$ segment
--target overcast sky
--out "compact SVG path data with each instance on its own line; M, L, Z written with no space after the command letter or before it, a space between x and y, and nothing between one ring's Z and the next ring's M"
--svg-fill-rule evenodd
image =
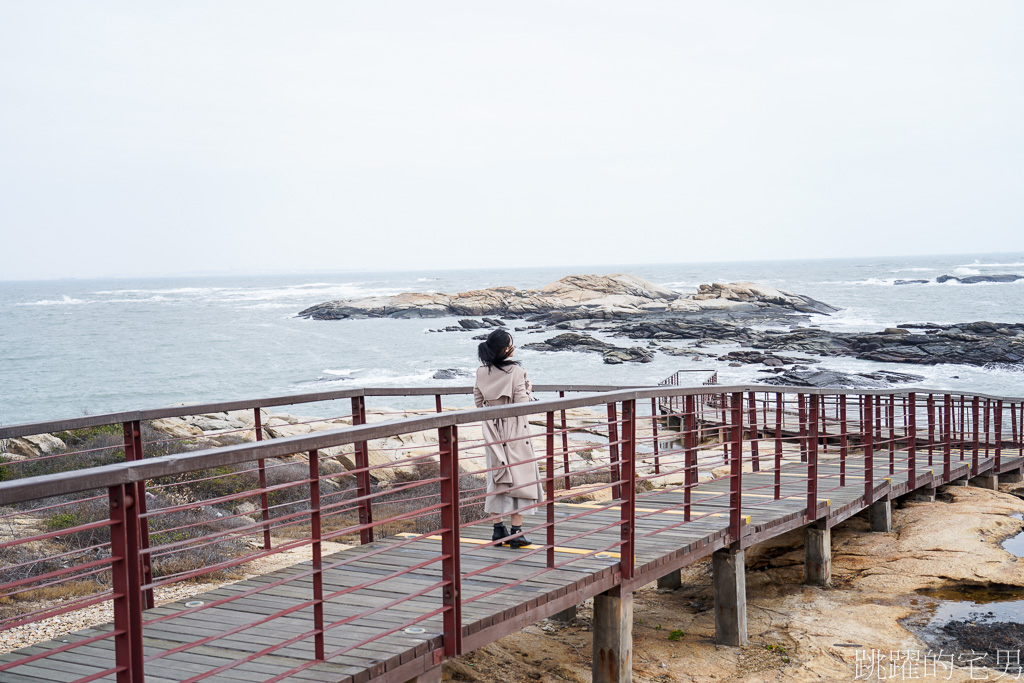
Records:
M1024 249L1024 5L1020 0L801 2L546 0L542 2L363 1L109 2L0 0L0 279L265 270L457 268L1013 251Z

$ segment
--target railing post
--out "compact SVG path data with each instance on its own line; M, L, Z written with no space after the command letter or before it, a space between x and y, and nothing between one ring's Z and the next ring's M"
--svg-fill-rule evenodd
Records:
M134 483L134 498L139 516L140 550L140 557L143 585L152 585L152 557L148 551L150 547L149 522L147 514L146 484L144 480ZM143 446L140 421L129 421L122 424L124 440L125 461L138 461L143 459ZM143 609L152 609L155 605L153 588L143 590Z
M759 462L758 437L759 439L756 403L756 394L753 390L748 393L748 402L750 445L752 465L752 471L756 472L760 471Z
M864 504L869 505L874 502L873 471L874 425L873 395L864 395L863 400L863 410L861 416L862 442L864 450Z
M555 511L554 506L554 427L554 411L548 411L546 415L546 454L545 467L546 523L547 567L553 567L555 559L554 554L555 537L554 520Z
M972 476L977 476L979 471L980 433L979 435L980 423L980 400L978 396L973 396L971 404L972 428L972 459L971 472Z
M994 422L993 426L994 430L994 440L995 440L993 452L994 460L994 468L991 472L998 477L1000 472L1001 462L1002 438L1002 424L1003 400L996 400L995 405Z
M889 476L895 475L896 428L895 427L895 393L889 395L887 410L887 416L889 431L889 442L888 446L889 460Z
M906 398L906 411L908 439L907 446L909 466L908 481L910 491L917 489L916 456L917 440L916 393L910 391Z
M651 403L651 417L654 461L654 475L660 474L660 460L659 453L660 447L658 437L658 420L657 399L652 396Z
M805 515L807 521L816 520L818 484L818 441L819 409L820 403L817 395L810 395L809 418L807 480L807 509Z
M731 403L731 443L730 470L730 543L736 543L740 541L742 530L742 471L743 413L742 407L743 401L743 392L733 392Z
M846 486L846 467L849 450L848 445L847 399L847 394L842 394L837 397L839 404L840 438L840 487Z
M443 411L441 394L435 394L435 412L440 413Z
M614 402L607 404L608 431L610 466L611 478L613 482L612 489L612 498L617 500L621 497L620 472L619 461L620 457L618 441L619 440L618 433L616 404Z
M927 426L928 434L928 465L933 467L933 460L935 441L935 424L936 420L934 395L929 393L927 397Z
M561 440L563 459L564 487L567 491L571 489L570 466L570 457L568 443L567 421L566 410L562 409L560 412L561 424ZM565 391L559 391L559 398L565 398Z
M353 445L356 470L356 483L357 495L360 499L358 510L360 529L360 544L368 544L374 542L374 536L371 494L368 445L366 441L360 441ZM355 396L351 398L352 418L354 425L366 424L365 398L361 396Z
M622 401L623 434L622 467L625 491L622 496L620 511L620 538L621 542L620 565L622 580L633 579L635 556L635 513L636 477L635 457L636 451L636 400Z
M314 573L312 577L312 586L314 629L314 655L316 660L325 661L323 580L322 569L322 537L320 499L320 478L318 450L314 449L308 452L310 503L310 515L312 566Z
M462 653L461 582L460 553L460 496L457 430L455 426L439 427L439 467L442 480L440 496L441 504L442 579L445 585L443 592L443 633L444 653L446 657L453 657Z
M264 457L257 460L258 466L258 478L260 490L261 515L263 530L263 546L265 550L270 550L272 546L270 522L269 499L266 488L267 488L266 466ZM255 440L260 443L263 439L263 434L261 408L257 406L254 410L254 418Z
M684 441L684 521L691 521L691 508L692 488L697 484L697 455L696 450L698 437L697 432L697 407L695 397L687 394L684 398L683 417Z
M806 462L807 458L807 426L806 403L804 394L797 394L798 411L798 441L800 449L800 462Z
M990 429L992 410L992 403L990 399L985 399L984 420L985 444L985 459L989 458L990 454L990 446L991 442L990 435Z
M943 476L944 483L948 482L950 478L951 466L952 444L952 435L950 423L952 419L953 410L952 401L952 396L945 393L943 403L943 415L942 436L944 453Z
M115 661L119 669L116 678L117 683L145 683L142 619L143 602L141 592L142 581L139 558L140 553L139 530L139 510L134 497L135 485L117 485L109 488L111 551L111 565L113 592Z
M783 444L782 433L784 410L784 395L779 391L776 395L775 418L775 451L774 474L774 499L778 501L781 497L781 474L783 450Z

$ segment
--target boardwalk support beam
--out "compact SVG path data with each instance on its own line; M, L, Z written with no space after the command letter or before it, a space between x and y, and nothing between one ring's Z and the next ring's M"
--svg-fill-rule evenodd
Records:
M681 574L681 570L677 569L657 579L657 586L660 589L675 590L682 586Z
M983 475L971 478L969 484L976 487L993 490L998 490L999 479L997 475L990 474L988 475Z
M830 585L831 579L831 530L815 524L805 527L805 584L826 587Z
M1000 483L1019 483L1024 481L1024 471L1019 469L1017 470L1004 473L999 476Z
M577 604L556 613L550 617L551 620L568 624L574 622L577 616Z
M593 683L631 683L632 650L633 596L631 592L624 592L617 588L595 595L594 602L592 679Z
M910 500L917 502L935 502L936 498L936 487L925 487L913 492L909 497Z
M892 528L892 506L891 501L887 499L875 501L868 507L868 515L870 530L876 532L890 532Z
M722 645L741 646L747 643L747 624L745 578L745 550L728 548L715 551L712 557L715 621L715 642Z
M408 680L406 683L440 683L442 678L442 667L439 665L427 670L420 674Z

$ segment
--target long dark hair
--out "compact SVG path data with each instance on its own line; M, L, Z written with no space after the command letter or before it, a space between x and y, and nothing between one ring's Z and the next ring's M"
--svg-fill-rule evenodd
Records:
M503 370L508 367L520 363L508 359L513 342L512 336L507 330L499 328L492 331L487 337L485 341L478 345L478 356L481 362L489 368L495 367Z

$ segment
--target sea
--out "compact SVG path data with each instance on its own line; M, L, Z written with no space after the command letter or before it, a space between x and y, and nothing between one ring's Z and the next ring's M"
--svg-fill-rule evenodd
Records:
M433 379L439 369L476 369L476 332L428 332L457 322L457 318L314 321L296 316L301 310L324 301L407 292L456 292L501 285L536 289L567 275L629 273L685 293L703 283L750 281L813 297L842 309L833 315L812 315L806 324L839 331L877 331L903 323L1024 322L1024 280L1009 284L935 284L936 276L1024 273L1024 252L1018 253L769 261L421 271L360 271L25 281L0 281L0 425L8 425L178 404L285 395L358 387L463 386L469 379ZM677 370L717 370L720 384L752 383L765 377L756 366L735 367L715 360L658 354L650 364L606 365L598 354L530 351L522 346L555 334L517 332L517 355L534 383L639 385L656 383ZM818 367L849 372L888 370L923 375L918 388L1024 397L1024 368L884 364L845 358L828 358ZM926 284L894 285L896 279L928 279ZM644 342L607 338L622 347ZM725 345L712 349L724 353L736 347Z

